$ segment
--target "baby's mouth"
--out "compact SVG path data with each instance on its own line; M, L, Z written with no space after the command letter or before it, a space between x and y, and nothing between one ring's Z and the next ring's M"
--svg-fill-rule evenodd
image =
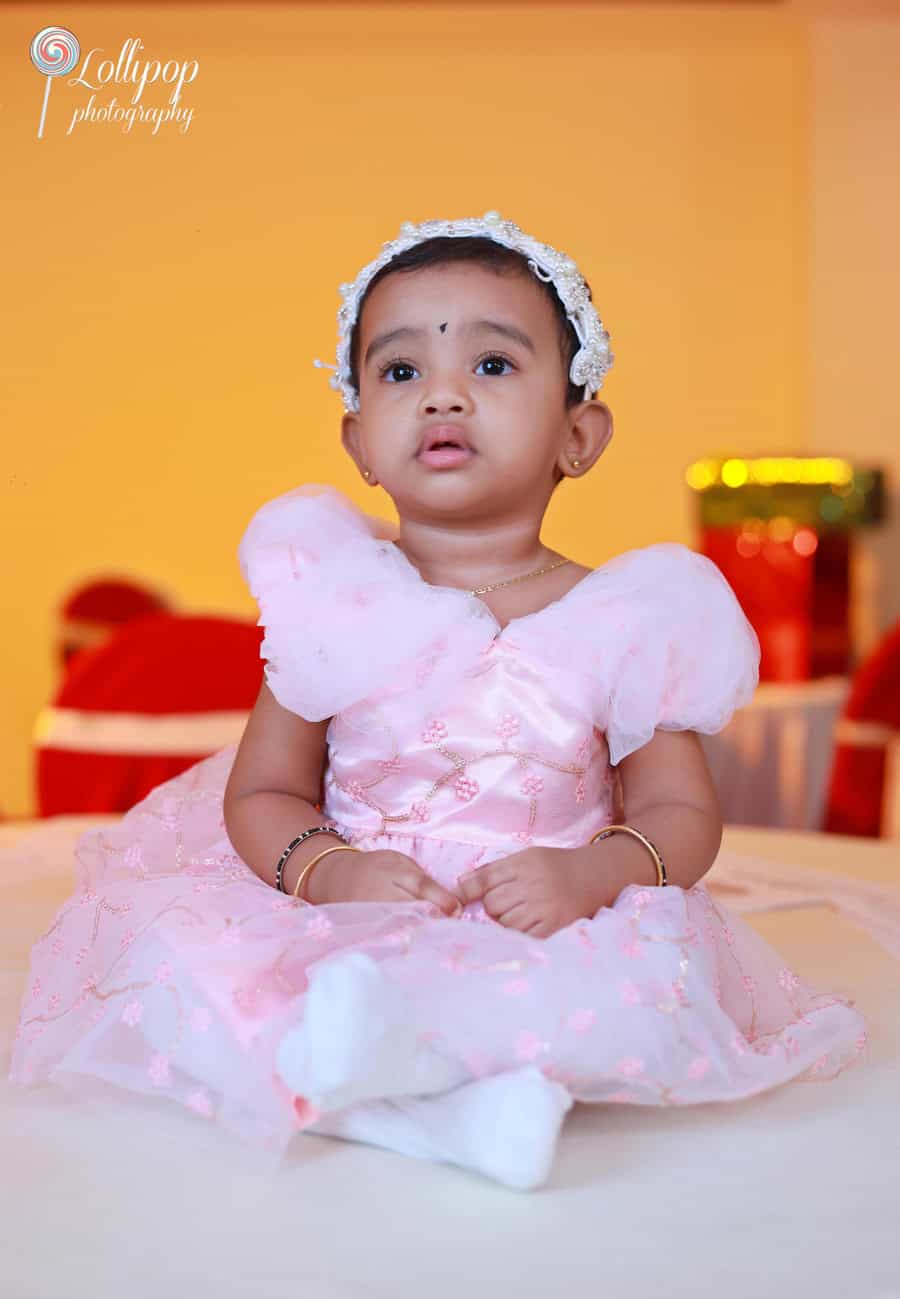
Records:
M466 463L475 457L476 453L470 448L455 444L442 442L434 444L430 449L420 451L417 459L426 465L437 468L446 467L453 467Z

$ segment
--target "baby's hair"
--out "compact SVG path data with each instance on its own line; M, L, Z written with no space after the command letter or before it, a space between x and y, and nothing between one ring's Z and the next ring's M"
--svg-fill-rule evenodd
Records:
M372 277L361 299L350 337L350 377L355 393L359 396L359 368L360 324L365 303L375 286L389 274L461 262L476 263L498 274L520 274L528 277L538 284L553 307L557 322L560 351L567 380L565 408L570 409L584 400L584 387L571 382L568 376L572 360L580 346L578 337L552 284L539 279L531 270L525 256L485 236L436 236L400 253ZM556 484L564 477L557 469ZM586 281L587 295L592 298L590 286Z

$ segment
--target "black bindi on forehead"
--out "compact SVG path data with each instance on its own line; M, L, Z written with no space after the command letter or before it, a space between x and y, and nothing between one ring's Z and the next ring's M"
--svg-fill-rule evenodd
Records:
M447 322L445 322L439 325L439 329L442 334L444 333L447 327Z

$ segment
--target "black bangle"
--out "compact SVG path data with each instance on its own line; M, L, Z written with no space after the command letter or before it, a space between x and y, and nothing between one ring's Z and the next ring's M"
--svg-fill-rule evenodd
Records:
M278 891L285 892L283 881L284 868L292 852L307 838L318 833L331 833L346 843L349 841L334 825L321 825L307 829L288 844L278 861L275 870L275 886Z

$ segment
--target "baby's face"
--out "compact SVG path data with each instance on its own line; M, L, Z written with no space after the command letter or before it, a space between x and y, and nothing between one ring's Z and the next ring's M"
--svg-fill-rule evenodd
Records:
M459 263L390 275L380 281L366 301L361 322L359 355L360 413L343 417L344 444L361 468L367 468L399 506L425 501L455 507L497 500L497 492L550 498L556 466L577 408L565 409L567 374L560 346L557 318L538 283L523 276L497 274L476 264ZM460 426L476 454L458 467L433 468L416 458L424 430L440 422Z

